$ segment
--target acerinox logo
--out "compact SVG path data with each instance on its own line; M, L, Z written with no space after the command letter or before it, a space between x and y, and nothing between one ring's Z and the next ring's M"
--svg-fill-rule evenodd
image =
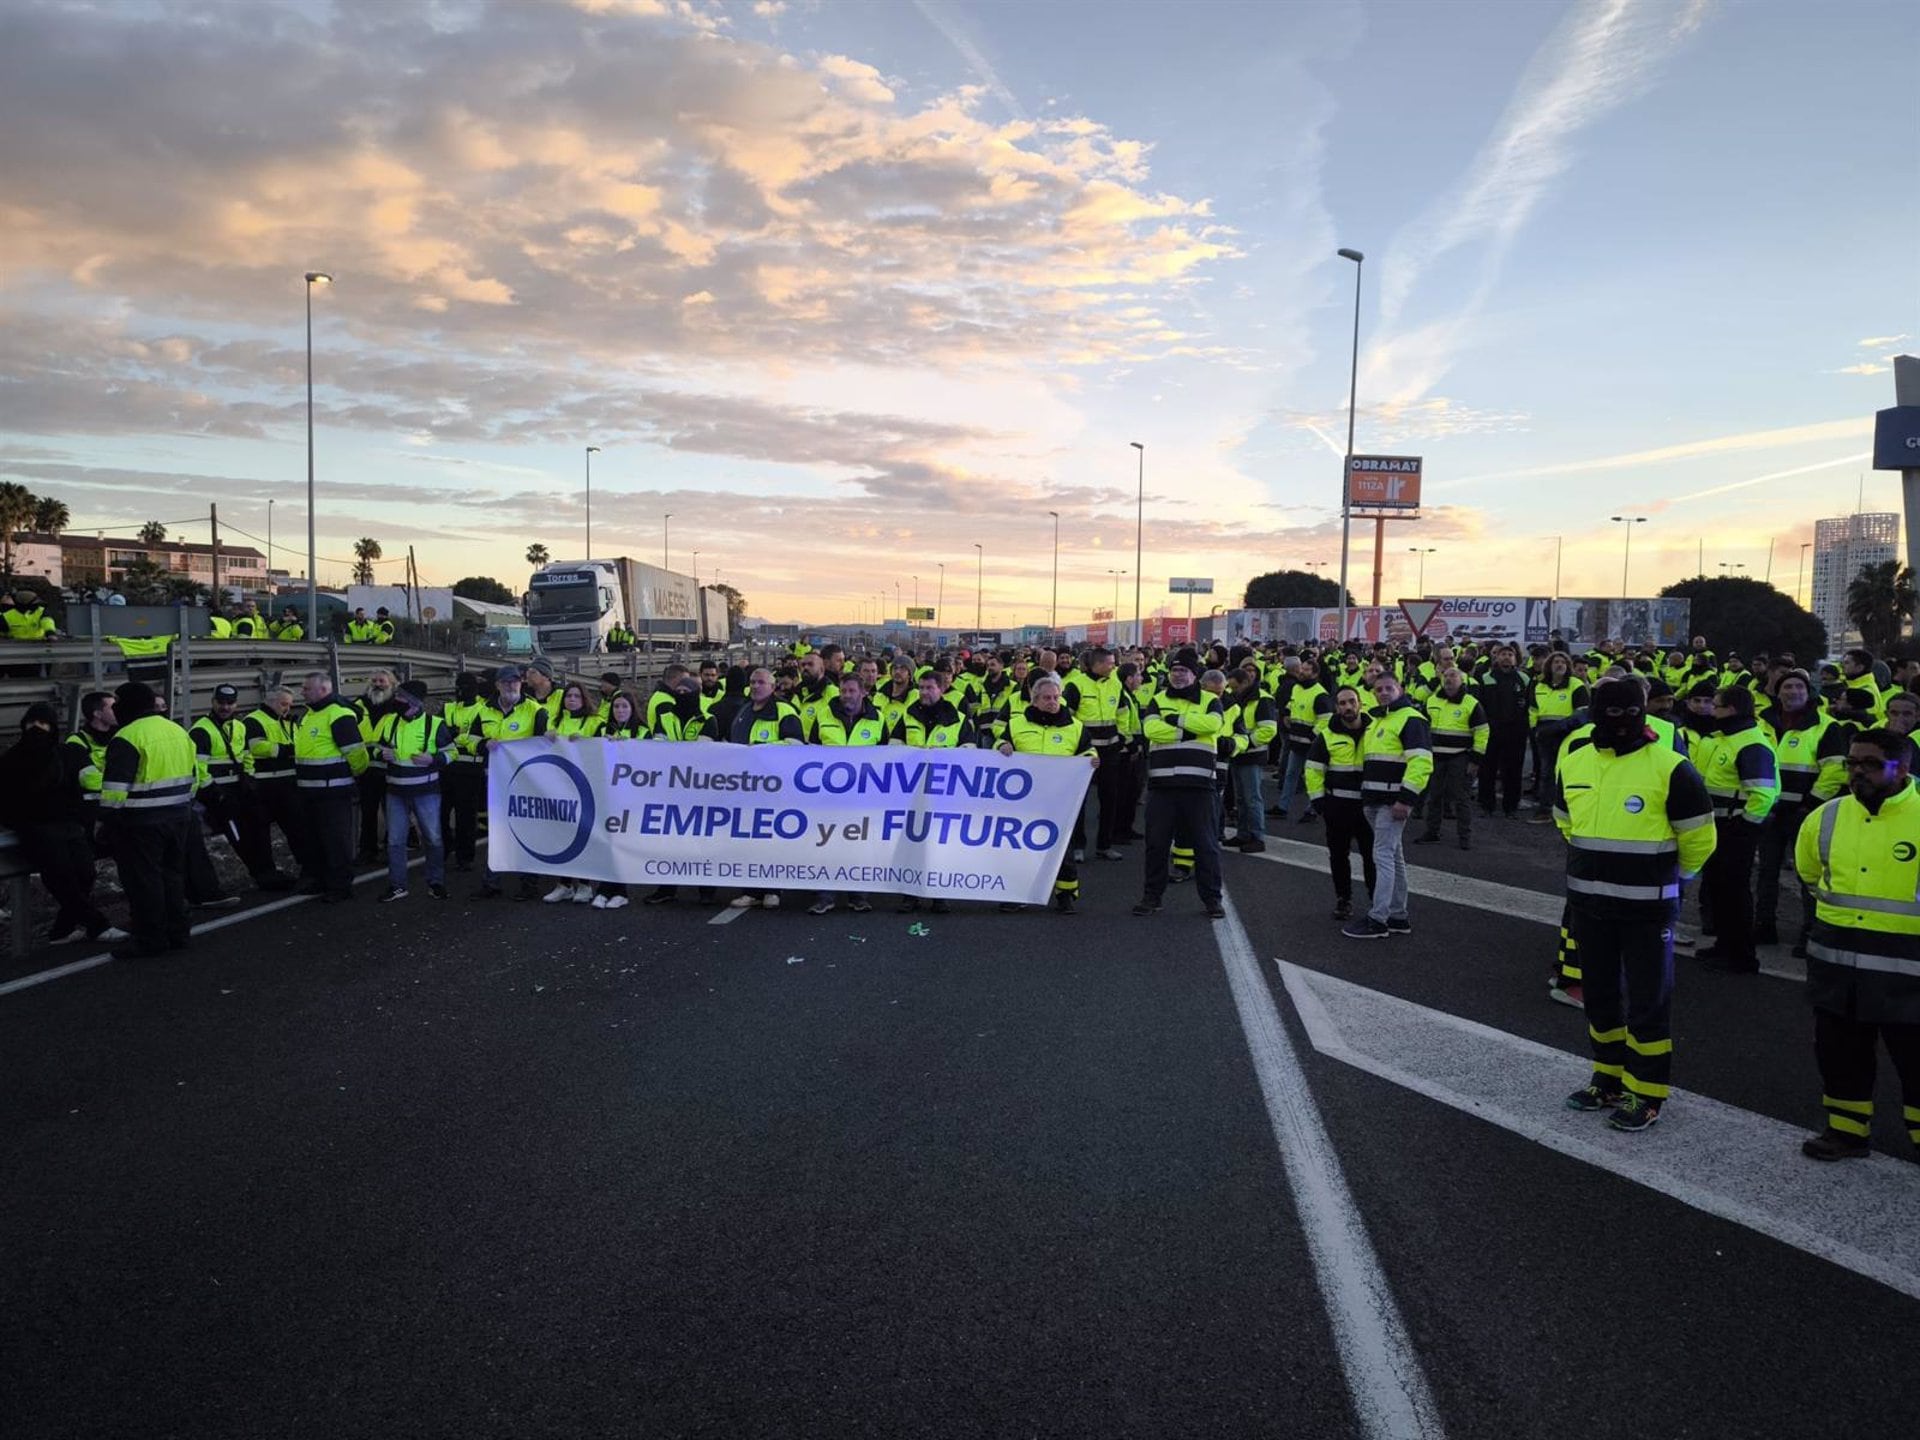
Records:
M1902 841L1895 844L1892 851L1893 856L1897 861L1904 862L1914 860L1917 852L1914 843Z
M533 756L521 764L509 779L506 798L506 812L512 837L531 858L548 865L563 865L577 858L587 846L592 835L595 816L594 794L585 774L569 760L553 753ZM557 786L553 770L565 781Z
M1639 814L1645 809L1645 802L1643 797L1636 795L1629 795L1624 802L1624 809L1630 814Z

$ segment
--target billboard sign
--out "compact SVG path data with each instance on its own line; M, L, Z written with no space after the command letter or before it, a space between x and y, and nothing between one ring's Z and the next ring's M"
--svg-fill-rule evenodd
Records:
M1873 467L1878 470L1897 470L1920 469L1920 406L1898 406L1876 412Z
M1169 593L1178 594L1212 594L1214 587L1214 580L1210 577L1171 577L1168 584Z
M1379 511L1413 511L1419 509L1422 471L1422 457L1353 455L1348 461L1348 504L1354 510Z
M1553 631L1571 647L1590 646L1612 639L1634 647L1653 643L1664 649L1685 647L1690 639L1691 601L1681 598L1612 598L1562 599L1553 605Z
M906 608L906 617L909 622L933 622L936 617L935 607L925 607L913 606Z

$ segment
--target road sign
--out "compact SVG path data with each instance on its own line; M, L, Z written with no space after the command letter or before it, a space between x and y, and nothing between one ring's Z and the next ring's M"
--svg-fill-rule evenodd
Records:
M1214 587L1214 580L1210 577L1171 577L1168 586L1169 593L1180 594L1212 594Z
M934 607L916 607L906 607L906 617L909 622L919 621L930 622L934 621L936 616Z
M1422 457L1353 455L1350 459L1348 474L1348 497L1350 509L1372 511L1411 511L1419 509L1422 471Z
M1407 619L1413 633L1416 637L1424 633L1428 624L1441 606L1441 602L1437 600L1412 600L1402 599L1399 603L1399 607Z

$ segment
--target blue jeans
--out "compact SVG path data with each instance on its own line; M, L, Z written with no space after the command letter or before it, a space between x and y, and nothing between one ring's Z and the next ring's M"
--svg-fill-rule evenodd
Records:
M1402 846L1407 820L1394 818L1391 805L1370 805L1365 806L1365 816L1373 832L1373 856L1376 875L1373 903L1369 912L1371 919L1383 923L1390 919L1405 919L1408 915L1408 874Z
M443 885L445 881L445 849L440 826L441 798L437 784L416 789L388 785L385 798L387 831L388 874L390 885L395 889L406 888L408 823L410 814L417 826L426 854L426 877L429 885Z
M1234 764L1231 771L1236 803L1239 836L1265 840L1266 836L1264 820L1263 767L1260 763Z

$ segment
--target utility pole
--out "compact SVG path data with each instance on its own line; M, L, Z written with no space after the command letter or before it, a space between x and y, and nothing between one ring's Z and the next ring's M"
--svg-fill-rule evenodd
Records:
M212 572L211 605L216 612L222 603L220 585L220 545L217 518L217 504L210 506L211 562Z

